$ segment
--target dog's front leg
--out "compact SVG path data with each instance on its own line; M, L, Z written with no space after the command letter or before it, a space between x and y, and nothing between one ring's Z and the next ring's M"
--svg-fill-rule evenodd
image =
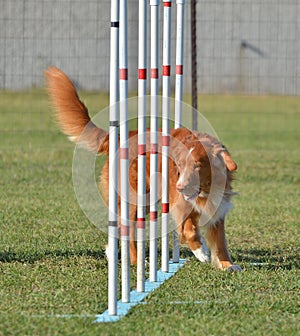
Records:
M211 261L214 266L218 268L226 270L235 272L236 271L242 271L241 267L238 265L234 265L231 259L228 249L225 234L224 220L220 220L216 225L212 225L208 230L206 237L207 244L211 251Z
M205 240L201 238L198 225L198 218L191 217L186 220L183 225L182 235L184 239L188 244L191 250L197 259L202 262L209 262L210 258L209 256L209 252L205 243Z

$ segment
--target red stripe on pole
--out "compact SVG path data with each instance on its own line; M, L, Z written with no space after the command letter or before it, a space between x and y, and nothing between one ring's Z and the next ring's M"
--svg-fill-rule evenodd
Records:
M148 69L142 68L140 69L138 69L138 79L145 80L146 80L147 76L147 72L146 70Z
M170 142L170 136L162 136L162 146L169 146Z
M163 65L162 70L162 75L165 76L170 76L170 65Z
M162 203L162 213L169 213L169 203Z
M144 144L138 144L138 155L146 155L146 145Z
M128 159L128 148L120 148L119 155L120 155L120 159Z
M156 221L157 219L157 211L152 211L149 213L150 217L150 221Z
M129 226L123 225L121 225L121 236L129 236Z
M164 7L171 7L171 3L172 5L171 0L170 2L166 2L162 3L164 4Z
M120 80L128 80L128 69L126 68L122 68L124 69L120 69L119 72Z
M176 65L176 74L178 75L182 75L183 73L183 65Z
M150 144L150 154L158 154L158 144L152 144L154 143Z
M145 229L145 218L137 218L137 228L140 229Z
M158 78L158 68L151 68L150 72L151 76L151 78L156 79Z

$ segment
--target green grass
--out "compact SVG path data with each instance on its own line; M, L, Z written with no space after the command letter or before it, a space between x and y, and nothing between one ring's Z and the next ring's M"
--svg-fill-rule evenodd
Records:
M300 97L253 97L199 96L199 109L212 125L239 165L234 185L239 194L235 200L235 207L228 217L227 226L228 241L234 260L244 268L244 272L233 274L214 270L210 265L199 264L193 257L173 278L145 300L148 304L136 306L121 322L113 324L93 324L93 316L105 310L107 303L107 262L104 255L105 234L95 228L86 218L77 203L72 184L72 158L74 146L60 133L52 117L47 98L42 91L37 90L29 93L0 92L0 238L0 335L218 335L299 335L299 285L300 149ZM83 93L84 100L94 114L105 107L108 101L108 96L94 93ZM75 314L73 318L55 318L56 314ZM187 249L182 249L183 254L188 255ZM132 278L133 287L135 274Z

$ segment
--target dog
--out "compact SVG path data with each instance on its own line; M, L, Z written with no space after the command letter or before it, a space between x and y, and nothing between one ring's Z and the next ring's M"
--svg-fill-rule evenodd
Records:
M238 167L225 147L215 138L207 134L190 130L186 128L170 129L169 188L169 196L170 210L176 222L181 244L186 243L197 259L202 262L211 262L216 268L231 271L240 271L241 267L233 263L228 250L225 233L225 217L232 207L231 199L234 193L231 186L234 172ZM109 155L109 136L108 132L96 126L91 120L87 109L81 101L71 80L60 70L54 67L49 67L45 72L48 93L56 114L57 119L62 131L75 143L79 143L87 149L96 153L105 155ZM137 175L137 131L129 131L129 155L130 165L129 169L130 195L130 255L131 263L136 264L137 258L137 253L135 237L137 213L136 197L138 176ZM104 199L108 205L109 175L109 157L105 162L101 175L100 184ZM150 154L147 150L146 155L147 162L146 193L150 191L149 160ZM158 169L161 173L161 154L159 154ZM161 133L159 139L158 152L161 153ZM149 130L147 136L147 148L149 148Z

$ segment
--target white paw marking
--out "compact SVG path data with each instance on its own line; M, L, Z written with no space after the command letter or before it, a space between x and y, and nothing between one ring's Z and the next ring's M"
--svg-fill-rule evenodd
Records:
M232 265L230 266L224 270L231 272L238 272L242 271L242 268L238 265Z
M203 246L195 250L192 250L193 253L198 260L202 262L209 262L210 260L210 258L207 251L203 248Z

